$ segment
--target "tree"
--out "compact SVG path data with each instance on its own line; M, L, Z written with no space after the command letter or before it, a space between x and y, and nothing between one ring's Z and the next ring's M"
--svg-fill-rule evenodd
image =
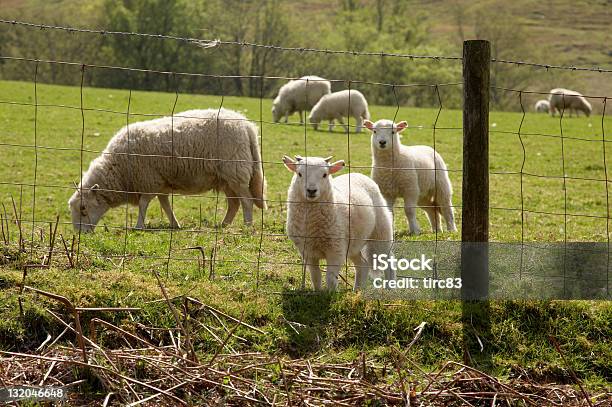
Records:
M502 10L496 9L494 13L483 8L476 9L474 17L474 29L476 38L489 40L491 44L491 59L522 60L535 59L534 50L524 29L515 19L508 18L511 9ZM516 103L514 94L503 91L499 88L523 89L530 81L531 77L529 70L519 69L516 66L498 63L492 63L491 68L491 102L499 108L506 108L510 104Z

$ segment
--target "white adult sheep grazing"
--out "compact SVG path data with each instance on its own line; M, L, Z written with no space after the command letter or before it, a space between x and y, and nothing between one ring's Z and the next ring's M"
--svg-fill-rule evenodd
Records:
M345 90L336 92L323 96L312 109L308 120L314 125L315 131L318 127L318 124L323 120L329 120L329 132L333 129L334 120L338 120L348 132L348 128L343 121L344 117L352 116L356 122L356 132L359 133L363 126L363 120L370 118L367 101L362 93L356 90Z
M416 218L416 206L423 208L426 212L434 232L441 231L441 215L446 221L448 231L456 231L452 201L452 188L445 163L442 157L429 146L406 146L401 144L399 134L408 126L405 121L396 124L391 120L382 119L374 123L368 120L363 123L372 133L371 141L372 159L372 178L378 185L392 212L396 198L400 197L404 198L404 209L408 220L410 233L418 235L420 231Z
M273 119L275 123L279 122L282 116L285 116L285 123L288 123L288 117L295 112L299 112L300 118L300 123L303 123L303 111L310 110L319 100L323 96L331 92L331 85L329 81L317 76L304 76L298 79L290 81L281 87L279 91L278 96L274 99L272 109Z
M354 290L363 287L373 266L374 254L390 254L393 238L392 218L385 205L384 200L376 183L366 176L358 173L347 174L332 180L332 175L344 167L344 161L338 161L330 164L331 158L308 157L304 158L297 156L295 161L285 155L283 160L287 168L294 173L288 192L287 224L286 231L300 253L303 261L309 268L313 285L316 290L321 290L321 271L319 265L321 259L325 259L327 264L326 281L329 290L336 290L340 270L348 257L355 264L356 270ZM385 279L395 279L395 273L388 269L385 273Z
M540 100L538 101L537 101L534 107L536 112L539 113L548 113L550 109L550 104L548 100Z
M566 110L568 110L570 118L573 110L578 116L578 111L582 111L588 118L592 111L592 106L583 95L575 91L562 88L555 88L550 91L549 99L551 116L555 116L555 112L557 112L561 115Z
M135 123L121 129L109 142L102 155L93 160L76 191L69 200L74 229L86 232L93 231L100 218L109 209L127 202L140 207L136 228L143 228L147 208L151 200L157 196L173 228L180 227L171 207L168 197L168 193L191 194L204 192L212 189L225 192L229 206L222 225L231 223L241 203L245 224L251 224L253 203L262 209L266 207L265 198L266 182L264 178L257 135L258 128L241 114L226 109L187 110L174 116Z

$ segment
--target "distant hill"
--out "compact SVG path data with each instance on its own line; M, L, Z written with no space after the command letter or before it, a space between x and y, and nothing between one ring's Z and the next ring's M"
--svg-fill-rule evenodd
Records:
M500 18L512 19L517 25L523 26L533 40L533 46L545 48L546 54L542 62L569 65L597 66L612 68L612 0L515 0L511 1L501 0L469 1L465 0L415 0L411 2L418 10L427 14L433 38L460 44L459 25L457 18L457 8L461 8L468 13L476 7L494 10L503 4L506 15ZM463 29L465 37L471 37L474 33L469 21L465 21Z

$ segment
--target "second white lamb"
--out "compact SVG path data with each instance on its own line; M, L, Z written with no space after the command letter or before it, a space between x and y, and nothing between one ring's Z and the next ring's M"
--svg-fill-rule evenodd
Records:
M378 185L392 213L396 199L400 197L404 199L404 210L408 220L410 234L417 235L421 233L416 217L416 208L421 207L426 212L434 232L441 231L441 222L440 215L445 219L448 231L456 231L452 201L452 188L446 164L441 156L432 148L428 146L406 146L401 144L399 134L408 126L405 121L396 124L391 120L382 119L374 123L368 120L364 121L364 126L372 132L371 139L372 161L372 178Z

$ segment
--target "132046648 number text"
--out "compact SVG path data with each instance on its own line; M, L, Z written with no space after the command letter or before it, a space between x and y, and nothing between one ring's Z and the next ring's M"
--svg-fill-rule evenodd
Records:
M15 386L11 387L4 387L0 388L0 402L11 402L25 400L39 401L50 400L59 400L67 397L67 390L62 387L48 387L26 386Z

